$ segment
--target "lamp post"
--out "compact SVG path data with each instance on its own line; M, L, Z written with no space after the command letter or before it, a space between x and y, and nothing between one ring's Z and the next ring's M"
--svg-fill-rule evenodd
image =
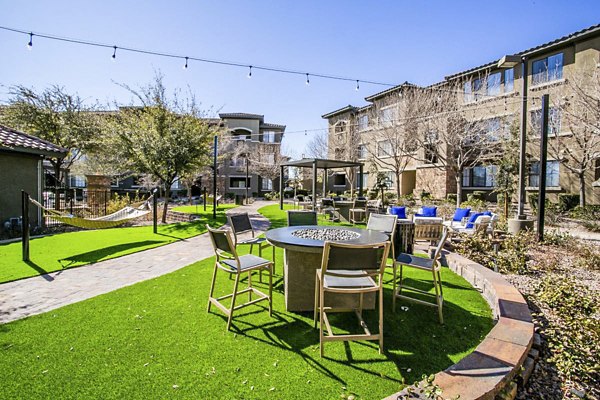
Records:
M497 67L503 69L513 68L520 63L521 67L522 91L521 96L522 102L519 146L520 144L519 161L518 200L518 207L516 217L508 220L508 228L509 232L514 233L526 229L533 229L533 220L528 219L524 212L525 196L526 162L526 148L527 138L526 134L527 128L527 105L528 83L528 60L526 56L510 55L506 55L499 60Z

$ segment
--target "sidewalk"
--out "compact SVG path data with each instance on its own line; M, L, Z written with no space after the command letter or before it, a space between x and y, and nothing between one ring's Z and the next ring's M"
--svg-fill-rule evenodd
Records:
M213 256L214 252L207 233L198 236L156 248L93 264L25 279L0 285L0 324L42 313L146 280L169 273L203 259ZM257 233L268 230L269 221L256 211L260 208L271 203L258 201L253 204L234 208L230 212L235 213L248 212Z

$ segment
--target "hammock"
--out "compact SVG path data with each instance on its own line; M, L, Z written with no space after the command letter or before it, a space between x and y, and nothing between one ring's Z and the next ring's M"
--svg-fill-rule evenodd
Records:
M117 227L130 220L146 215L150 212L147 202L143 202L140 207L127 206L124 208L111 214L104 216L90 219L78 217L71 214L50 209L47 208L35 200L30 198L31 202L45 211L47 217L50 217L60 222L73 226L86 229L101 229Z

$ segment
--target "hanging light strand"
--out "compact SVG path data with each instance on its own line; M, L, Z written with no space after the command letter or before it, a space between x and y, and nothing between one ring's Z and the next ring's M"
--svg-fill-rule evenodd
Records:
M33 37L34 35L31 31L29 34L29 41L27 45L27 47L30 51L32 49L33 43Z
M156 51L139 49L131 47L111 45L104 43L96 42L80 39L63 37L56 35L40 33L35 33L0 25L0 29L7 31L39 37L47 39L70 43L105 48L113 48L115 57L117 47L120 51L124 51L163 57L185 60L186 56ZM322 73L306 72L291 69L252 65L252 69L278 73L309 76L332 80L354 82L358 81L364 84L392 87L397 85L394 84L364 79L359 79ZM234 67L248 68L250 63L233 62L221 60L198 57L187 57L188 60Z

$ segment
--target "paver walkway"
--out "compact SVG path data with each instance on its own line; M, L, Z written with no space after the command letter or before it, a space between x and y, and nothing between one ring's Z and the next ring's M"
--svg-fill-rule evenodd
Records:
M0 323L5 323L48 311L146 280L166 274L214 255L208 234L203 234L195 237L159 247L82 267L64 270L0 285ZM258 201L251 205L238 207L227 211L233 213L248 212L257 233L268 230L269 221L257 212L259 208L272 203Z

